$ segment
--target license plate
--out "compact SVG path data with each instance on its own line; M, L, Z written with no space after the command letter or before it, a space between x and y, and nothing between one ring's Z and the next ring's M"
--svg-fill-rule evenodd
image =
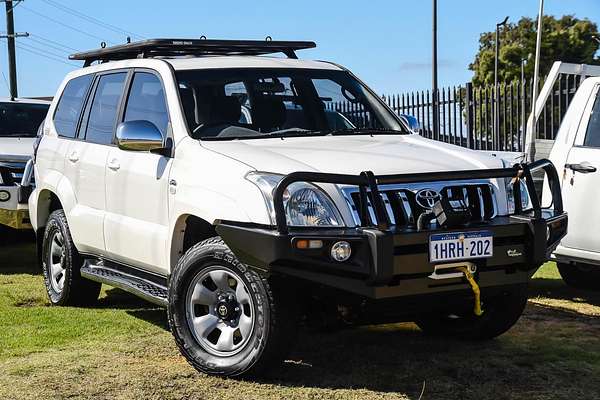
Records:
M431 235L429 244L430 262L435 263L480 258L493 257L493 235L491 231L477 231L475 232L462 232L438 234Z

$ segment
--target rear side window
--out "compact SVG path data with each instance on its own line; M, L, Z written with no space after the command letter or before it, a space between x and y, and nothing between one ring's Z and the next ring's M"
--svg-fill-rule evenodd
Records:
M85 98L93 77L92 75L85 75L73 79L67 83L58 104L54 117L54 124L58 135L62 137L73 138L76 136L77 125L81 114Z
M0 103L0 137L35 137L37 133L38 128L46 116L49 106L45 104L9 103Z
M86 132L85 139L88 142L100 144L111 144L113 141L113 136L117 119L118 110L122 94L127 73L123 72L114 74L102 75L99 80L96 88L93 101L89 115Z
M585 138L584 142L584 146L589 147L600 147L600 91L596 98L592 113L589 120Z
M126 106L124 121L130 121L143 120L151 122L156 126L165 137L169 120L163 88L161 82L158 77L150 73L135 73Z

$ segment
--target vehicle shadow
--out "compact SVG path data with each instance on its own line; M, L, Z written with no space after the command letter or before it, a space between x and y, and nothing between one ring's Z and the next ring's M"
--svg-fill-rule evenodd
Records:
M166 309L153 304L120 289L115 288L111 288L105 291L105 296L100 298L93 308L104 309L117 309L126 310L126 313L132 316L146 321L164 330L169 330L167 318Z
M37 264L35 237L33 232L25 231L18 231L2 227L0 227L0 274L4 275L17 274L29 274L33 275L42 274Z
M477 342L427 336L411 323L353 328L330 334L300 333L297 346L284 366L260 381L265 384L295 387L314 387L324 389L364 389L373 391L401 393L410 398L420 398L421 390L425 392L424 398L463 398L467 399L492 398L513 398L506 390L506 373L516 374L520 377L511 382L512 395L535 389L537 377L546 373L545 359L569 353L573 347L572 341L555 338L546 341L544 332L554 326L561 326L567 321L575 325L580 333L584 333L583 341L594 340L600 332L600 324L597 319L583 321L581 315L575 312L530 303L522 319L508 333L488 342ZM585 379L594 379L587 372ZM564 335L573 335L565 330Z
M515 327L506 334L488 342L477 342L427 336L411 323L349 328L331 333L313 332L303 328L297 331L298 338L289 337L296 345L286 361L256 382L261 384L300 388L313 388L329 390L363 389L369 391L400 393L410 398L419 398L425 384L425 398L443 399L450 398L477 399L482 398L512 398L509 392L497 397L497 391L506 391L506 373L510 370L512 376L519 376L511 385L514 394L538 390L536 381L552 367L546 361L572 352L573 341L547 337L547 331L565 330L560 334L570 338L576 330L582 341L593 341L600 333L600 319L558 307L529 303L524 315ZM130 294L112 288L107 294L105 306L114 306L125 299L132 308L126 313L151 323L165 330L169 330L165 310L135 299ZM548 289L546 283L536 282L533 293ZM571 289L567 287L559 294L565 298ZM562 379L559 374L550 379ZM591 379L586 372L584 379Z
M533 279L529 287L529 298L541 297L558 300L567 300L576 303L585 303L596 306L600 306L600 291L588 290L574 288L565 284L563 280L559 279L541 279L537 278Z

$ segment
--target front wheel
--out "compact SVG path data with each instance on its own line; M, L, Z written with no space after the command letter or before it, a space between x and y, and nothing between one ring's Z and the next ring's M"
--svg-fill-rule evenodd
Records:
M508 290L500 295L490 299L482 304L484 311L483 315L477 316L471 312L458 314L443 313L429 314L420 318L416 323L425 333L440 336L447 336L472 340L485 340L494 338L508 331L518 320L522 314L527 302L527 286L523 285Z
M215 237L198 244L186 252L179 262L171 279L169 290L169 321L172 333L181 352L193 367L202 372L212 375L229 376L256 375L282 361L292 343L295 329L295 314L289 302L289 296L281 292L280 288L241 264L220 238Z
M600 266L596 266L588 264L577 263L575 264L557 263L558 270L565 283L575 288L595 290L600 290Z

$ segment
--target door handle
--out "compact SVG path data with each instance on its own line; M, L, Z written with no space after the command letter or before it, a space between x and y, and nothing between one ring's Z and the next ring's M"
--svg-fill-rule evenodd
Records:
M565 164L565 168L571 169L572 171L582 173L593 173L597 171L597 168L592 165L589 162L585 161L577 164Z
M108 168L114 171L116 171L120 169L120 163L115 158L108 163Z
M79 154L75 151L73 151L69 154L68 159L73 163L75 163L79 161Z

